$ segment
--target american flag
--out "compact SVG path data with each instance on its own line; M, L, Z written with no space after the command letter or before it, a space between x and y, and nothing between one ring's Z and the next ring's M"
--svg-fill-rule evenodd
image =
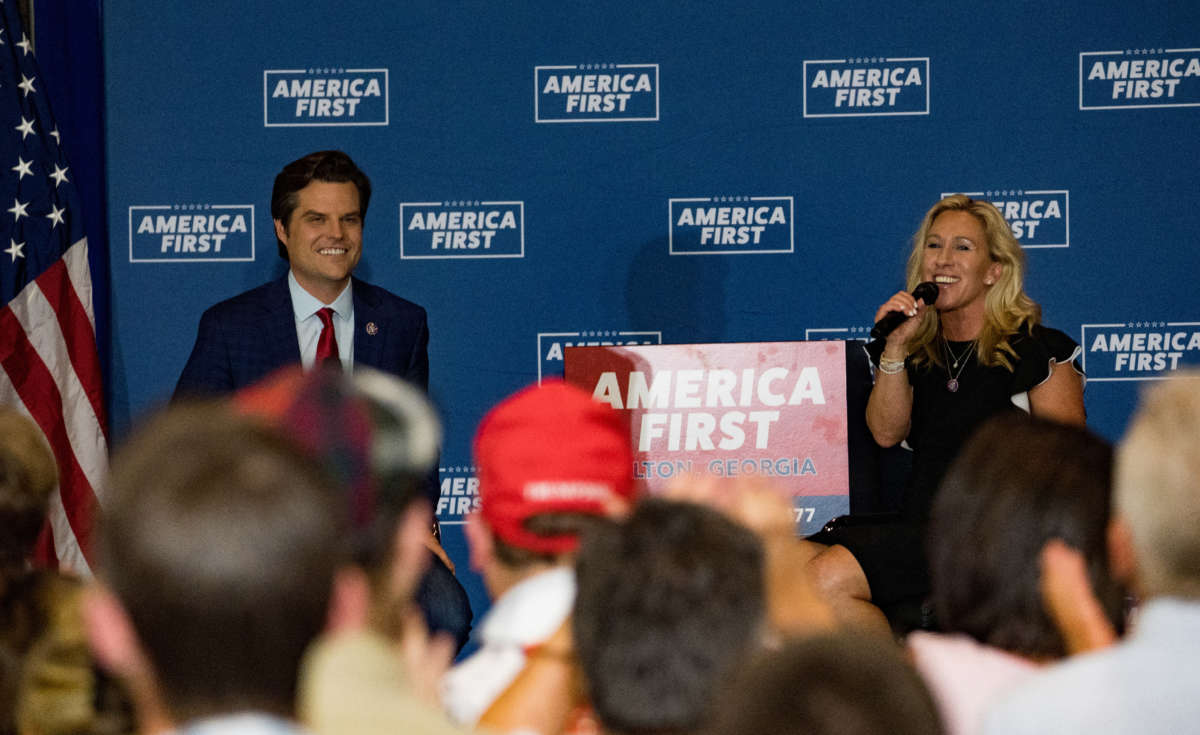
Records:
M91 281L81 212L67 162L28 37L23 33L15 2L2 3L4 27L0 28L0 304L0 403L16 406L38 424L56 455L60 486L51 499L49 521L37 545L38 560L83 574L91 572L86 556L95 505L107 468L107 443L101 373L96 343Z

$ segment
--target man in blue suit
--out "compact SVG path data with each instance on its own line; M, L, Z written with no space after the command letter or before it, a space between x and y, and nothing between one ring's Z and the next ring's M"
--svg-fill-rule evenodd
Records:
M364 221L371 194L370 180L342 151L320 151L287 164L275 178L270 207L280 256L289 263L288 275L211 306L201 317L196 343L177 383L175 397L227 394L257 381L279 368L299 362L308 369L320 358L348 371L356 365L366 365L403 378L426 391L428 387L428 331L426 311L421 306L351 276L362 255ZM453 633L461 644L467 639L471 616L464 590L442 563L435 562L417 595L433 627ZM438 490L436 467L428 485L429 500L436 505Z
M329 307L339 362L345 370L361 363L399 376L426 390L428 386L428 328L424 308L351 276L362 255L363 223L371 193L370 181L346 154L336 150L312 153L285 166L275 179L271 207L280 256L290 263L288 275L210 307L201 318L197 340L176 387L175 396L224 394L255 382L281 366L301 362L307 368L314 363L323 327L322 308Z

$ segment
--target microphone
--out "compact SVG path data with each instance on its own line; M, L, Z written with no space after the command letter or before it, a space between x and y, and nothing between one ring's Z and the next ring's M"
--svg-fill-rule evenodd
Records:
M901 324L909 318L907 314L899 311L890 311L876 323L870 333L872 339L884 339ZM922 282L911 292L914 299L922 300L925 305L932 305L937 299L939 292L937 285L932 282Z

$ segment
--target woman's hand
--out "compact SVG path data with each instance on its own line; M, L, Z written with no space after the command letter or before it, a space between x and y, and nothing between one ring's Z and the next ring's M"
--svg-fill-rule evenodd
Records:
M876 324L891 311L903 313L909 317L887 336L885 352L889 358L900 359L905 358L905 346L915 333L919 326L927 305L920 299L915 299L908 291L900 291L895 294L879 307L875 315Z
M867 403L866 420L875 442L883 447L895 446L906 438L911 427L912 389L905 370L876 370L875 383ZM908 319L887 336L882 358L894 362L902 362L907 356L907 344L918 328L927 307L921 299L915 299L909 292L901 291L889 298L876 312L876 323L892 310L908 315Z

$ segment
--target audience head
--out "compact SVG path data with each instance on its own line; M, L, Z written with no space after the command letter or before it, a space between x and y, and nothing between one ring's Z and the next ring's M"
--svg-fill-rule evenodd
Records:
M153 704L165 711L164 717L178 723L205 716L248 710L288 715L292 712L299 664L306 646L324 628L334 573L343 560L344 515L325 473L289 441L251 419L237 416L224 405L177 406L143 424L115 456L99 540L100 576L106 585L89 597L89 632L99 657L140 691L153 690ZM148 700L134 696L142 708Z
M242 412L263 418L320 463L338 485L353 530L352 539L355 561L365 568L386 567L396 520L416 503L427 517L431 511L424 500L423 483L437 460L441 439L441 425L432 406L420 391L396 377L369 368L357 367L353 374L323 370L302 371L299 367L288 367L235 394L234 403Z
M942 731L935 705L925 684L890 641L877 637L835 633L803 638L786 643L782 649L765 654L743 669L720 703L709 735L745 735L757 732L778 735L936 735Z
M611 733L678 733L695 731L708 720L711 704L737 663L757 644L764 617L763 550L755 534L712 508L660 499L647 499L638 505L623 524L594 529L586 538L577 558L577 593L573 622L575 645L590 699L605 730Z
M1119 624L1121 596L1109 573L1105 543L1111 487L1112 449L1105 441L1084 429L1033 418L1014 411L991 419L973 435L949 470L934 503L929 534L929 554L935 612L943 630L965 633L984 643L1023 655L1039 658L1065 656L1064 642L1041 602L1039 554L1047 541L1057 538L1081 552L1087 561L1091 583L1114 624Z
M502 401L484 417L475 436L474 449L479 479L480 516L487 529L486 539L475 520L469 528L473 556L485 545L493 558L512 568L553 562L576 551L582 531L601 519L622 512L634 496L631 441L628 427L621 415L607 405L593 400L587 392L556 379L525 389Z
M54 456L35 423L10 407L0 406L0 530L0 581L26 569L39 533L45 521L49 497L57 482L57 470Z
M1115 491L1115 504L1121 532L1134 556L1133 561L1138 587L1147 596L1164 595L1193 598L1200 597L1200 450L1200 372L1180 373L1146 391L1117 452Z

